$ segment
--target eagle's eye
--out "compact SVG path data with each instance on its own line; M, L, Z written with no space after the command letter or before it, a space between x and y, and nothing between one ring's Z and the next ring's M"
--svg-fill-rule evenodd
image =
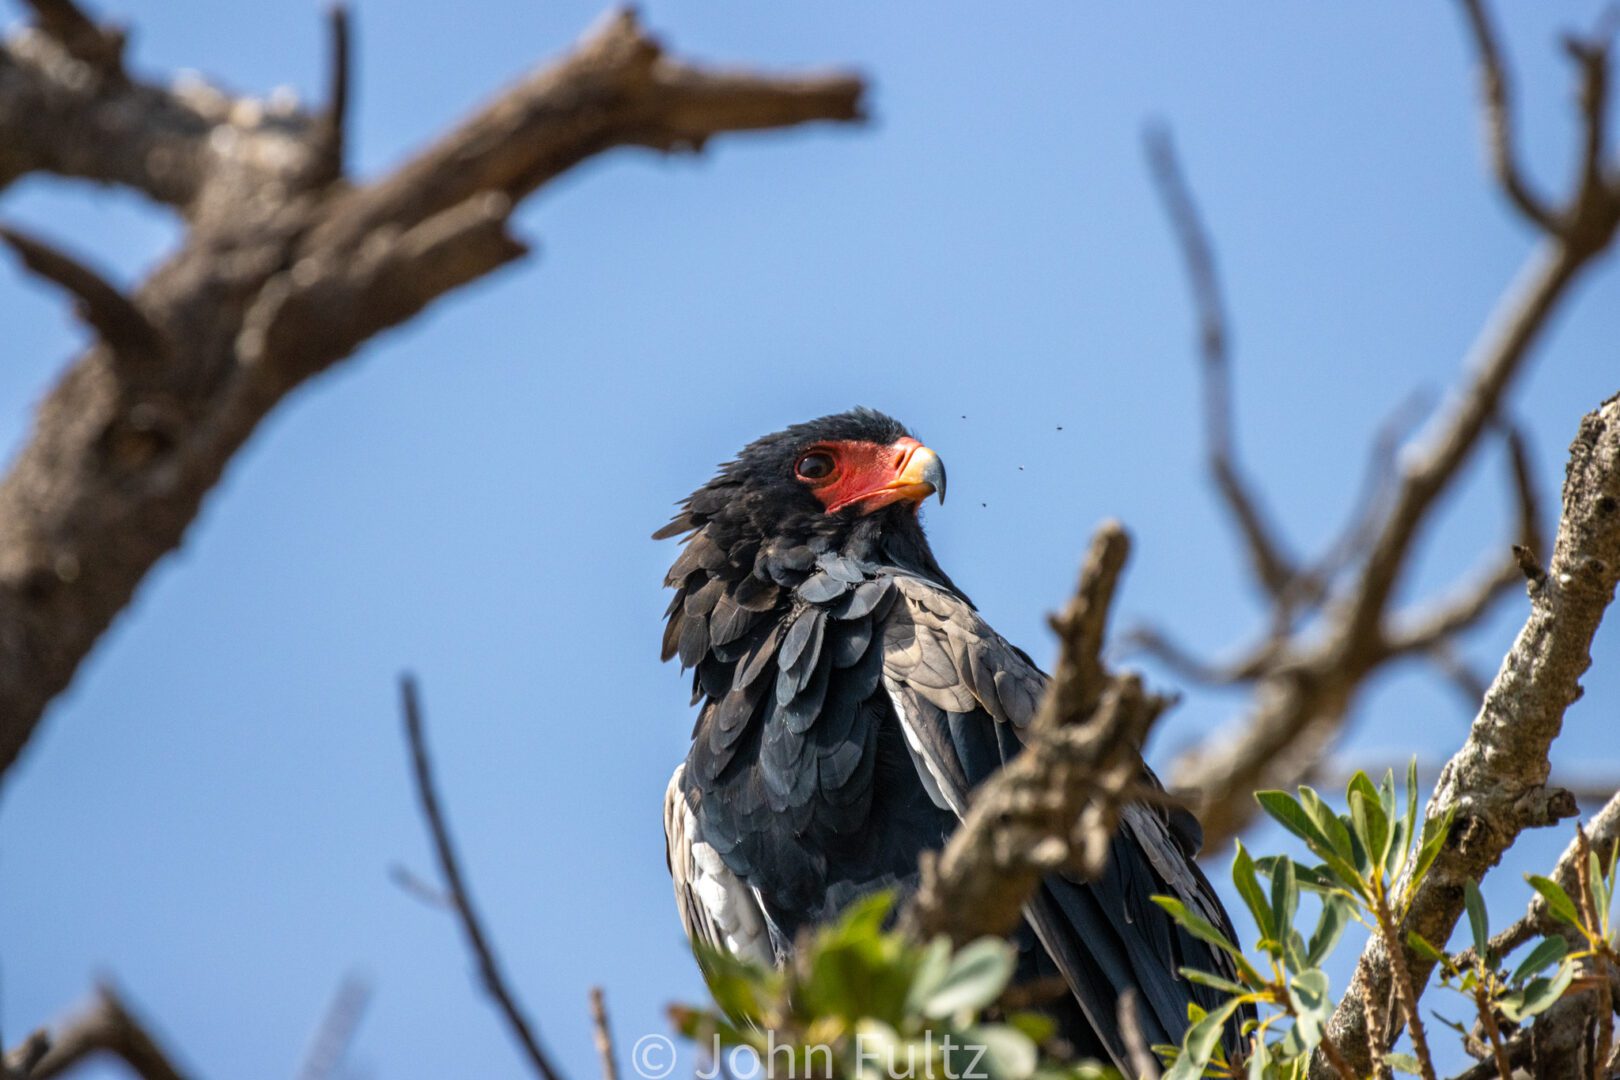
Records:
M824 479L833 473L835 467L835 463L831 455L820 451L815 451L806 454L799 459L795 467L796 473L800 478L813 481Z

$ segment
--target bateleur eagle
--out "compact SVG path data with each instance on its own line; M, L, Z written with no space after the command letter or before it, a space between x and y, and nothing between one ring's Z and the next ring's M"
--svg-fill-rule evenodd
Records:
M667 788L664 819L679 914L690 938L765 963L784 962L800 929L829 919L872 890L914 888L920 852L943 847L980 782L1018 752L1047 680L1026 654L991 629L932 555L917 512L929 494L945 495L945 472L939 457L886 415L860 408L788 428L753 442L685 501L656 538L686 537L665 582L673 590L662 653L693 670L697 718L689 753ZM1190 1000L1212 1008L1220 995L1181 977L1182 966L1231 975L1228 958L1179 929L1149 897L1172 894L1231 936L1230 920L1194 859L1201 836L1187 812L1132 804L1115 835L1106 871L1095 882L1050 875L1024 909L1019 979L1061 976L1071 995L1049 1008L1077 1053L1129 1066L1115 1011L1121 991L1136 990L1141 1027L1150 1043L1180 1043Z

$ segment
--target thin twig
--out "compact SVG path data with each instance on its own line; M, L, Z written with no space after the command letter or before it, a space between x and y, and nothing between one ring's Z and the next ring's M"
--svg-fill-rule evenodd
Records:
M1612 1048L1614 1030L1612 1001L1610 996L1607 963L1603 947L1599 946L1586 964L1588 974L1598 986L1597 1023L1597 1038L1593 1058L1593 1080L1604 1080L1608 1074L1607 1065ZM1577 855L1575 866L1578 886L1578 903L1583 924L1594 933L1600 932L1601 918L1596 906L1591 873L1592 851L1584 826L1577 822L1575 840Z
M593 1026L594 1041L601 1063L603 1080L618 1080L618 1070L613 1038L603 990L598 986L592 986L589 992L589 997Z
M1142 1029L1138 1012L1138 994L1134 987L1127 987L1119 993L1116 1007L1118 1027L1129 1057L1133 1080L1159 1080L1162 1072Z
M1424 1080L1437 1080L1432 1057L1418 1005L1418 1000L1411 976L1406 949L1386 896L1380 891L1375 898L1375 915L1394 974L1393 984L1396 1002L1404 1016L1414 1052Z
M1231 368L1226 314L1212 247L1182 173L1168 129L1153 126L1144 133L1144 144L1152 176L1175 233L1192 290L1198 319L1208 461L1213 480L1244 541L1256 579L1266 592L1275 597L1285 593L1297 572L1259 507L1258 500L1237 465L1232 428Z
M1509 82L1495 34L1481 0L1462 0L1462 5L1481 68L1481 83L1489 153L1498 182L1522 214L1548 233L1557 233L1560 225L1543 200L1532 192L1517 163Z
M121 359L150 359L162 353L163 336L136 304L97 272L60 250L35 237L8 227L0 227L0 239L14 251L28 270L71 294L77 300L76 312Z
M122 54L125 43L125 33L117 27L100 25L71 0L24 0L34 12L36 23L45 33L58 41L71 56L89 65L106 77L120 81L124 79Z
M351 974L343 979L317 1030L298 1073L299 1080L329 1080L335 1073L347 1052L371 998L371 986L365 981Z
M476 961L482 983L537 1076L544 1080L559 1080L559 1074L503 976L496 955L473 904L437 794L414 677L407 673L400 678L401 707L420 807L429 828L439 866L469 947Z
M334 179L343 175L345 163L348 117L352 75L352 19L347 3L337 0L328 10L327 18L329 38L328 81L325 107L321 119L324 128L321 152L324 170L328 178Z
M1477 1011L1482 1027L1486 1034L1501 1080L1511 1080L1513 1073L1511 1061L1502 1039L1500 1028L1495 1015L1495 1006L1488 991L1486 980L1480 978L1475 983L1473 993Z
M171 1056L137 1017L112 985L104 983L97 986L91 1005L68 1020L49 1038L49 1048L35 1060L27 1080L51 1080L72 1070L92 1055L109 1053L119 1058L142 1080L187 1080Z

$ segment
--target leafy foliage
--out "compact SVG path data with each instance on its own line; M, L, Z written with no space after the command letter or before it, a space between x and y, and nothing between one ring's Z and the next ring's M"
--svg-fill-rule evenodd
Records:
M1016 960L1014 948L1001 939L983 938L954 951L944 937L921 945L886 927L894 897L884 892L854 903L836 923L820 928L802 940L791 965L780 970L749 963L715 950L698 950L716 1008L674 1007L672 1017L678 1030L709 1054L744 1048L758 1055L769 1074L781 1078L909 1078L913 1080L1104 1080L1118 1077L1116 1070L1091 1063L1059 1064L1051 1053L1054 1024L1037 1012L1010 1008L1005 1000Z
M1398 949L1395 931L1444 844L1452 822L1451 812L1419 822L1415 760L1408 767L1403 800L1390 770L1377 785L1360 771L1346 785L1344 813L1338 813L1312 788L1256 793L1261 808L1299 840L1319 863L1297 863L1286 855L1254 859L1239 841L1231 869L1233 885L1258 927L1257 962L1172 899L1155 898L1188 932L1225 949L1236 961L1242 985L1199 972L1185 971L1188 978L1230 993L1229 1005L1200 1020L1177 1047L1156 1047L1170 1065L1167 1080L1212 1076L1264 1080L1303 1077L1310 1054L1319 1050L1348 1077L1341 1052L1327 1040L1325 1026L1334 1006L1323 966L1352 920ZM1491 946L1487 907L1475 883L1466 884L1465 910L1473 944L1470 962L1460 963L1414 932L1405 941L1412 953L1435 964L1442 984L1464 995L1477 1007L1481 1037L1500 1053L1502 1032L1546 1010L1601 965L1614 963L1616 936L1609 911L1615 888L1615 859L1605 869L1593 854L1582 880L1587 896L1573 899L1556 881L1531 875L1527 880L1546 902L1549 912L1580 935L1574 948L1564 934L1542 938L1510 972ZM1231 1014L1242 1001L1257 1005L1260 1018L1244 1026L1246 1057L1238 1062L1225 1061L1202 1024ZM1405 1018L1417 1030L1412 1053L1370 1053L1396 1072L1434 1076L1413 1002ZM1297 924L1301 890L1318 898L1314 927L1307 938ZM1447 1025L1472 1039L1468 1027L1442 1019Z

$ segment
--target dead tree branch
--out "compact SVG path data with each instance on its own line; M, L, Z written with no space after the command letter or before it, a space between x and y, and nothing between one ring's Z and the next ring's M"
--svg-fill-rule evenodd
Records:
M434 780L432 764L426 744L421 712L414 678L407 673L400 679L402 717L412 762L413 776L422 814L429 829L440 871L468 946L476 962L481 982L536 1075L543 1080L559 1080L560 1075L538 1039L538 1034L509 987L470 894L453 841L450 836Z
M1209 850L1220 850L1256 816L1253 790L1296 784L1317 766L1342 729L1363 686L1379 667L1405 656L1423 656L1472 694L1468 672L1456 663L1452 640L1481 622L1524 578L1524 566L1539 563L1538 502L1522 437L1502 420L1507 394L1571 285L1611 244L1620 221L1620 180L1600 166L1584 167L1568 203L1551 211L1531 192L1514 164L1505 73L1479 0L1461 0L1485 69L1486 110L1496 171L1515 206L1543 231L1543 239L1475 345L1460 385L1388 482L1368 485L1377 494L1352 516L1344 540L1312 562L1283 558L1283 544L1253 509L1259 500L1231 462L1229 366L1222 316L1209 246L1167 138L1150 134L1147 155L1193 285L1214 483L1273 611L1267 634L1227 663L1206 663L1152 628L1132 635L1135 644L1196 681L1249 688L1252 703L1246 716L1180 755L1170 771L1170 788L1192 806L1204 825ZM1504 432L1515 513L1513 548L1506 544L1449 594L1411 611L1396 610L1393 600L1412 563L1414 548L1434 509L1494 427ZM1586 161L1603 152L1602 125L1607 107L1607 42L1600 38L1571 46L1578 70Z
M1531 902L1525 915L1490 939L1490 949L1499 957L1505 957L1528 942L1557 932L1560 925L1551 915L1543 897L1538 892ZM1615 794L1585 826L1590 847L1606 863L1613 855L1614 845L1620 837L1620 794ZM1573 896L1578 886L1577 861L1580 844L1572 839L1549 876ZM1456 962L1459 967L1471 966L1474 960L1474 949L1470 948L1457 955Z
M36 1035L22 1048L7 1055L7 1067L26 1080L48 1080L66 1073L88 1059L100 1054L109 1054L121 1059L140 1080L185 1080L186 1075L128 1006L115 987L104 983L97 986L91 1003L81 1011L65 1020L55 1032L41 1038Z
M1063 612L1051 620L1060 640L1060 657L1021 753L976 790L970 809L941 853L923 858L918 890L903 916L903 926L921 939L944 933L959 944L981 936L1006 934L1017 924L1022 907L1043 876L1064 868L1090 876L1101 868L1125 803L1144 794L1139 750L1149 728L1168 702L1145 691L1136 674L1112 675L1103 670L1100 657L1112 597L1129 550L1128 536L1117 523L1107 522L1096 531L1083 566L1077 591Z
M1547 576L1529 589L1532 610L1484 700L1465 745L1447 763L1425 813L1431 819L1454 807L1457 815L1448 843L1412 898L1400 932L1415 931L1428 941L1446 941L1462 910L1464 882L1480 880L1525 829L1550 825L1576 812L1570 793L1549 787L1548 750L1561 729L1565 709L1581 696L1579 680L1590 665L1590 645L1620 579L1620 399L1618 395L1584 418L1572 447L1563 493L1563 511ZM1391 987L1390 959L1376 936L1364 950L1351 985L1334 1013L1328 1032L1359 1069L1367 1068L1364 1002L1387 1000ZM1413 953L1401 958L1420 987L1432 966ZM1313 1076L1330 1076L1326 1062L1314 1062Z
M30 439L0 485L0 773L17 760L43 713L155 563L176 547L227 463L286 393L442 296L522 256L526 248L507 231L516 202L580 162L618 146L696 151L720 133L859 119L862 82L849 75L770 77L689 64L667 54L627 11L606 18L569 53L509 88L410 161L372 182L349 182L340 175L350 67L349 27L341 10L333 15L329 100L319 113L275 107L196 83L167 88L126 77L106 31L65 0L33 0L36 22L0 44L0 188L26 174L47 173L120 185L177 208L188 225L181 248L127 297L77 263L12 232L6 235L30 267L74 294L97 340L71 366L40 407Z
M1182 250L1197 316L1205 416L1206 452L1211 478L1243 542L1257 583L1274 598L1283 597L1297 576L1297 569L1260 508L1257 495L1237 464L1234 442L1229 336L1224 302L1212 246L1179 166L1168 130L1153 127L1145 135L1146 153L1169 218Z

